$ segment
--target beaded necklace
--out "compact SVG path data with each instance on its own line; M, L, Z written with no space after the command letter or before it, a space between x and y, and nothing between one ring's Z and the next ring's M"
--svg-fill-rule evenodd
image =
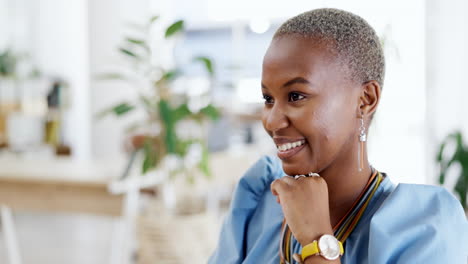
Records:
M375 169L366 186L354 203L342 219L335 225L333 229L335 237L342 243L344 244L349 235L350 235L358 223L369 203L383 179L382 174ZM294 246L297 242L285 221L283 220L280 244L280 264L295 264L298 262L293 259L294 250Z

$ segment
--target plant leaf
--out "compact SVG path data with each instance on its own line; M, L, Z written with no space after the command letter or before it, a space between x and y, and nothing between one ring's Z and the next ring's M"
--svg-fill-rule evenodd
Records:
M450 159L446 160L443 159L443 153L445 149L445 147L448 142L449 141L453 139L457 141L458 142L456 132L447 136L443 143L442 143L438 153L437 156L437 161L439 162L440 166L439 183L444 185L446 173L449 168L453 163L457 161L458 154L459 152L459 147L457 142L457 145L455 152L451 155Z
M205 144L202 144L202 156L201 160L198 165L198 166L201 171L206 177L211 178L212 176L211 171L209 165L209 152Z
M16 71L16 67L19 60L19 57L13 53L10 49L7 49L7 50L0 54L0 76L10 76L14 75Z
M139 45L146 44L146 42L144 40L138 39L128 37L127 36L126 41L130 43Z
M177 69L173 69L175 70L172 70L165 72L162 76L156 83L161 83L170 82L176 79L182 73Z
M180 105L179 107L174 110L174 116L175 122L179 121L185 118L191 114L190 108L189 110L187 103Z
M439 175L439 184L443 185L445 182L445 171L442 172L442 170Z
M160 117L163 122L164 132L164 140L166 148L168 153L176 153L177 136L176 135L175 123L172 111L169 104L166 100L160 100L158 107L159 107L159 111Z
M172 70L165 73L162 78L167 81L171 81L175 79L179 76L180 76L181 72L179 70L175 69L176 70Z
M468 182L468 150L463 143L463 139L461 131L456 131L446 137L444 141L441 145L439 151L437 155L437 160L440 165L440 170L439 181L442 185L445 181L446 173L453 163L459 163L462 169L460 174L457 179L455 184L454 191L458 194L460 202L465 210L468 206L467 204ZM445 147L449 140L454 140L456 144L456 148L453 154L450 159L444 159L443 151Z
M168 38L181 31L184 29L184 21L182 20L178 20L169 26L166 30L165 34L165 38Z
M134 109L135 107L132 105L126 102L124 102L108 108L107 108L97 113L96 116L97 119L101 119L110 114L115 114L116 116L120 116Z
M135 108L134 106L127 103L122 103L113 107L112 110L113 111L115 115L119 116L123 115L127 113Z
M149 24L151 24L155 22L155 21L159 19L159 15L155 15L151 17L149 21Z
M437 162L438 160L440 167L439 182L442 186L444 184L445 180L446 167L444 163L446 162L444 161L443 160L443 154L447 141L448 138L444 140L444 141L441 145L438 152L436 159Z
M213 120L217 120L219 118L220 114L217 108L215 107L211 104L209 104L200 110L201 113Z
M126 38L126 41L129 43L140 46L142 48L148 53L150 52L150 49L145 40L138 39L132 38Z
M459 199L464 209L466 209L467 206L466 199L468 188L468 183L466 180L467 175L462 175L465 173L463 172L462 172L458 179L454 189L457 194L459 195Z
M446 140L440 145L438 153L436 157L436 161L441 162L443 158L443 153L446 143L447 140Z
M133 52L125 48L119 48L119 51L124 54L133 58L139 59L138 58L140 57Z
M195 56L194 61L202 62L210 76L213 76L214 74L213 64L211 59L207 57L203 56L198 56L200 57L196 57Z
M193 139L189 139L187 140L177 140L176 153L182 157L183 157L187 154L188 150L192 144L196 143L198 141Z
M150 139L152 138L146 138L145 141L143 149L144 153L144 160L142 166L142 174L143 174L156 167L159 162L159 156L157 152L156 142L152 140Z

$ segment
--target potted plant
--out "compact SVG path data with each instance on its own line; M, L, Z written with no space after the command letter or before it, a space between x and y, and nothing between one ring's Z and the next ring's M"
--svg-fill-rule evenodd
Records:
M459 130L447 136L439 147L439 151L437 155L437 161L440 166L439 183L443 185L446 181L446 175L448 170L455 164L459 164L460 168L460 171L456 179L456 183L454 188L454 192L458 195L458 198L466 212L468 207L467 201L468 183L468 147L464 143L462 134ZM454 150L447 153L447 144L455 144Z
M0 53L0 75L2 78L7 77L12 77L14 76L16 71L17 57L15 56L11 50L8 49Z
M0 146L5 146L7 142L6 141L6 119L8 114L12 111L17 110L18 106L16 99L16 91L15 87L16 85L16 69L18 58L10 49L0 52Z
M141 169L142 175L158 168L163 164L172 163L168 170L168 177L173 178L177 175L184 175L188 181L194 182L194 173L182 173L197 168L206 176L211 176L208 164L208 150L204 137L181 137L178 132L178 127L185 122L191 122L203 128L205 121L209 119L213 120L218 118L219 112L210 102L195 108L191 104L194 100L198 102L209 97L207 93L194 97L190 96L185 92L176 92L173 88L174 82L184 77L184 73L180 67L167 67L160 61L153 58L155 53L163 47L153 47L151 40L155 38L153 27L160 18L154 15L144 26L133 27L138 30L135 35L125 37L119 52L129 63L130 72L124 73L119 72L100 75L100 79L108 79L121 80L134 83L134 88L138 98L134 101L122 101L106 109L99 114L100 117L112 114L118 117L124 116L136 109L143 110L146 119L133 125L127 130L132 134L131 141L134 149L133 156L138 153L142 153ZM180 20L174 22L165 29L161 38L164 44L172 45L177 36L184 31L184 21ZM207 77L212 84L214 74L212 61L208 57L198 56L193 59L192 63L201 63L206 72ZM192 152L198 152L198 161L186 162Z

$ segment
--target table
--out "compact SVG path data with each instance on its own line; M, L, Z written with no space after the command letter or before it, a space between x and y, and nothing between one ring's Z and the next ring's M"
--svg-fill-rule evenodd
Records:
M108 186L121 172L117 166L111 167L107 164L103 163L80 162L67 158L58 158L47 160L28 160L8 158L9 159L0 159L0 204L5 205L13 209L70 212L101 214L113 216L118 216L122 215L123 194L113 194L109 192Z
M149 173L145 176L139 175L139 166L134 166L136 170L130 173L128 177L123 180L118 179L127 165L125 160L117 160L102 162L80 162L68 158L34 159L4 158L0 156L0 201L2 221L10 264L21 264L21 258L17 245L12 210L36 210L58 212L101 214L116 217L115 226L115 237L111 246L110 264L126 264L131 263L133 248L132 238L135 234L136 219L138 214L138 210L140 190L153 187L164 181L164 173ZM212 172L215 177L211 181L210 185L225 185L230 181L233 185L242 175L259 157L258 147L253 146L249 148L235 149L230 152L217 153L210 156ZM208 194L212 196L207 204L207 208L216 208L219 188L215 186Z
M113 162L82 162L67 158L38 159L2 158L0 160L0 197L1 215L7 249L8 257L11 264L21 264L21 258L17 242L12 214L12 210L35 210L57 212L82 213L105 215L116 217L116 239L112 246L110 263L126 263L130 260L131 251L128 242L136 214L138 198L135 194L139 192L135 187L133 192L128 191L117 193L112 193L109 187L122 173L125 163Z

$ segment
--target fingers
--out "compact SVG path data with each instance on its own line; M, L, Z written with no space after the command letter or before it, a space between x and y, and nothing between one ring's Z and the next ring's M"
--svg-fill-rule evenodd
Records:
M277 181L280 179L276 179L278 180L273 181L270 186L270 189L273 195L277 197L276 198L277 203L280 203L280 200L279 195L277 191L277 185L282 184Z
M290 183L287 181L291 180L293 181L295 180L290 177L285 176L285 177L280 178L273 181L270 186L272 194L276 196L283 192L288 187Z
M271 183L270 188L273 195L276 196L276 200L279 204L281 203L279 195L279 193L281 193L284 188L284 182L281 181L281 179L276 179Z
M281 194L283 194L288 193L291 188L292 185L295 184L295 179L291 177L287 176L284 176L283 178L277 179L271 183L270 188L273 195L277 196L277 203L281 203L280 198Z
M275 180L271 183L270 187L272 194L278 197L284 195L285 195L291 192L294 192L294 189L304 187L304 184L308 185L311 184L319 184L317 185L325 184L326 186L326 182L320 177L300 177L296 179L290 176L285 176Z

